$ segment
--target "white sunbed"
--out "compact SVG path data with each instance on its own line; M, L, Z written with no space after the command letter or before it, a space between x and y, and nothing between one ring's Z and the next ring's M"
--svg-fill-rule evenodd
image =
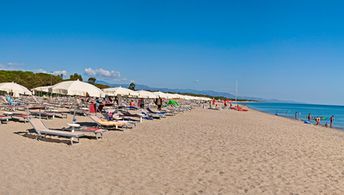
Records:
M32 125L37 135L37 140L38 140L43 137L50 136L62 137L70 139L70 144L73 145L74 141L75 138L78 143L80 137L86 136L84 132L76 132L78 131L73 132L56 130L52 130L46 127L40 119L32 118L33 119L29 119L30 124Z

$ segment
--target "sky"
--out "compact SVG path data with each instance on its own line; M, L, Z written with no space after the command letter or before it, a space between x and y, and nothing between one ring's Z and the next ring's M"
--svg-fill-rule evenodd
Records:
M0 69L30 70L37 72L62 73L67 76L76 72L82 74L84 79L93 76L100 80L112 83L128 83L132 81L154 87L204 89L235 93L235 82L238 81L239 95L244 96L290 100L309 103L336 104L344 105L344 90L342 90L344 67L344 38L343 13L344 1L262 0L227 1L179 0L163 1L159 0L97 1L64 1L30 1L0 0Z

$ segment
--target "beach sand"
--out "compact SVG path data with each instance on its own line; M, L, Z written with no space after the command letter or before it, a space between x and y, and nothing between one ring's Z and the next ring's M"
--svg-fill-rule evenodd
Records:
M195 110L157 121L145 121L133 129L107 132L102 140L88 139L81 139L80 143L72 146L57 142L40 141L24 136L23 132L30 128L29 124L11 122L0 126L0 194L344 194L344 132L308 125L299 122L254 111L242 112L195 109ZM66 125L66 119L44 120L48 127L58 128ZM77 121L86 121L89 119L79 117Z

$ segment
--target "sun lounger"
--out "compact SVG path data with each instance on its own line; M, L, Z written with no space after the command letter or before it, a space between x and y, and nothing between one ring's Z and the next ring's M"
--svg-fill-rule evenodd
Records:
M79 125L79 127L72 129L74 128L70 127L59 129L51 129L54 130L59 130L68 131L81 132L85 133L85 137L86 136L90 134L94 134L94 135L97 140L103 137L103 133L107 131L107 130L97 127L83 126L81 126Z
M56 116L52 113L50 113L43 111L44 112L38 111L30 111L30 115L37 117L40 119L43 118L47 119L52 118L52 119Z
M9 120L10 119L12 118L7 116L1 115L0 116L0 120L2 124L6 124Z
M28 115L24 112L4 112L3 114L13 120L21 122L26 122L24 123L28 122L29 115Z
M166 116L163 115L161 114L150 113L148 110L142 109L141 112L143 114L146 116L152 117L152 118L156 119L160 119Z
M85 136L85 133L83 132L76 132L78 131L73 132L56 130L52 130L46 127L40 119L37 119L33 118L29 120L30 124L32 125L37 135L37 140L38 140L43 137L49 136L53 136L66 138L70 139L71 146L72 144L73 146L74 139L76 139L78 143L79 142L79 138Z
M124 110L119 110L120 116L128 117L134 120L136 120L132 118L138 118L141 123L143 119L149 120L153 120L153 118L146 115L142 113L140 112L142 111Z
M93 115L88 116L95 122L96 122L98 126L103 127L107 129L114 129L112 128L118 129L120 127L129 127L129 125L128 121L109 121L105 119L101 118L97 117L99 116Z
M169 116L173 116L175 115L171 112L168 112L163 110L159 111L160 110L155 110L151 108L147 108L147 110L149 113L161 115L162 117Z
M13 115L12 115L11 119L12 117L12 119L20 122L24 122L25 123L29 121L29 119L28 121L29 115L23 114L15 114Z

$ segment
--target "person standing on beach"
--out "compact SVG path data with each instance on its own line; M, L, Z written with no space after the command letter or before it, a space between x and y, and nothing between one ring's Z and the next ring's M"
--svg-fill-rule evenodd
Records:
M299 112L295 112L295 119L298 120L299 120L300 113Z
M320 125L320 119L321 121L320 117L316 117L315 122L316 120L316 124L317 126Z
M335 119L334 115L333 114L330 118L330 128L333 128L334 119Z
M216 102L215 98L213 98L211 102L213 108L214 105L215 107Z
M156 102L155 102L158 108L158 110L161 110L163 101L161 97L160 97L156 99Z
M100 111L99 110L100 105L100 101L98 97L97 97L95 102L96 112Z
M307 118L309 122L310 121L312 120L312 116L311 113L309 113Z
M144 98L140 98L138 102L138 106L143 109L144 109L145 101L144 103Z

